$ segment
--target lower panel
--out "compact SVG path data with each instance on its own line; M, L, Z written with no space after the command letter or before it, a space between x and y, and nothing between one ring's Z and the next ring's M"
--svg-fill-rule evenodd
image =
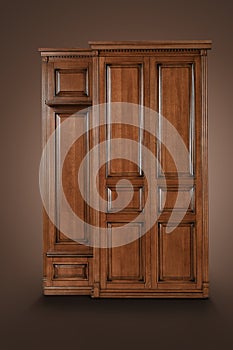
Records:
M141 223L129 224L129 227L122 232L117 229L120 228L120 224L116 223L108 223L109 235L109 241L110 239L109 246L107 256L107 281L116 282L135 282L137 283L144 280L144 265L143 256L146 254L143 251L143 244L142 239L139 238L141 234ZM120 244L121 242L119 236L123 235L122 234L126 235L129 240L130 238L131 243L122 246L118 246L118 239ZM112 248L111 245L116 245Z
M44 278L44 294L90 294L93 283L93 262L92 258L84 257L65 257L46 257L46 275Z
M145 235L141 237L143 223L140 222L128 223L127 222L128 228L123 225L127 223L110 222L108 224L108 248L100 250L101 264L100 285L99 290L103 291L114 290L118 291L132 289L130 290L144 289L147 287L148 277L147 267L149 263L145 261L149 256L149 244L148 237Z
M177 284L181 289L183 283L188 284L196 282L197 268L197 261L196 257L197 253L195 227L194 223L182 223L177 226L169 224L169 228L174 227L173 231L169 233L166 232L167 227L167 223L159 223L158 228L158 265L159 269L158 274L158 282L162 284Z

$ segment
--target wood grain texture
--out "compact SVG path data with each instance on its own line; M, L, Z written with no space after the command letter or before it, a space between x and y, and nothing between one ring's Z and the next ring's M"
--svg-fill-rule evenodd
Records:
M116 243L122 233L118 228L136 219L135 223L125 230L125 235L132 235L132 242L123 246L104 248L93 248L81 243L88 242L88 235L84 227L77 235L78 242L57 229L44 211L43 217L44 247L44 275L43 279L44 295L89 295L95 298L101 297L142 298L207 298L209 294L208 261L208 198L207 99L207 52L211 47L211 40L198 40L196 41L107 41L89 42L89 49L73 48L49 48L39 49L42 59L42 145L45 145L49 137L56 127L74 113L89 106L107 102L126 102L139 104L149 107L165 116L179 132L190 154L189 162L181 171L179 181L176 167L172 158L167 149L148 133L140 133L140 115L137 127L111 123L116 116L107 113L107 128L101 127L84 136L73 144L67 155L61 176L66 197L75 213L83 219L95 225L105 227L109 233L108 238ZM141 228L151 217L145 214L142 221L137 221L138 214L142 212L147 199L150 195L143 172L136 164L120 158L108 162L98 171L99 195L106 200L106 213L96 211L86 205L77 186L77 170L83 158L94 145L107 140L109 145L103 153L98 155L98 162L114 157L114 148L110 145L114 138L126 138L138 142L139 147L133 147L129 151L133 157L143 162L140 146L145 145L160 160L165 176L158 172L154 184L156 189L159 220L143 237L139 237ZM184 203L190 198L189 207L182 220L172 233L166 233L166 228L178 194L178 188L184 199ZM76 128L86 128L88 116L84 114L73 125L70 130L71 136ZM66 214L57 197L57 214L61 220L66 220ZM92 185L87 172L82 177L86 177L85 188L93 196ZM164 133L164 139L172 137L162 124L154 126ZM126 178L131 182L131 186L115 187L119 181ZM133 197L123 209L119 209L129 196ZM124 114L120 112L117 118L124 123ZM175 210L183 212L182 200L180 206ZM93 123L91 117L88 121L90 127ZM49 174L49 169L45 169L45 176ZM62 143L62 134L57 143ZM50 186L56 186L56 180ZM169 224L176 226L176 221ZM121 150L121 143L117 148Z
M194 115L194 101L195 97L194 92L194 69L193 64L189 64L185 62L174 62L164 61L158 64L157 63L158 75L158 84L159 88L158 95L159 107L158 105L159 113L177 129L185 144L190 154L190 162L186 162L186 159L181 159L183 165L180 171L179 175L183 175L192 176L194 171L193 157L194 137L193 123ZM165 146L161 145L158 149L158 156L164 173L166 177L175 176L177 171L176 166L171 156ZM162 124L162 119L160 119L160 125L158 126L165 144L167 144L168 140L174 139L174 148L176 135L171 135L166 126Z
M196 244L194 224L192 223L180 224L174 231L170 233L166 233L166 224L160 223L158 235L159 243L159 281L195 281L196 256Z

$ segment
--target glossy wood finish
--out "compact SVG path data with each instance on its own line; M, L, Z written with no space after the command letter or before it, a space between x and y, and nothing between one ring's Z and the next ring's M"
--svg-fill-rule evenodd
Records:
M189 151L190 157L178 174L173 160L166 148L146 132L142 133L140 127L143 116L139 114L138 127L122 126L118 124L111 124L114 116L107 112L107 127L86 134L72 146L66 158L61 176L63 186L67 199L75 213L88 222L105 227L108 233L109 248L92 248L87 245L88 235L84 226L73 240L57 230L44 212L44 293L49 295L58 294L88 294L94 297L139 297L146 298L175 297L208 298L208 183L207 160L207 49L211 49L211 41L202 41L152 42L90 42L90 49L40 49L42 58L42 106L43 146L55 128L73 113L93 104L108 102L129 102L143 105L159 112L171 122L180 134ZM99 213L88 207L82 198L77 183L77 170L83 158L94 145L107 140L109 145L104 154L99 154L99 160L113 158L115 150L111 145L113 138L127 138L135 141L139 144L128 151L143 163L142 145L147 146L162 164L163 173L158 166L154 183L157 195L157 207L159 219L149 232L140 237L142 226L151 218L145 215L142 220L131 223L143 209L149 195L146 180L140 167L133 163L123 159L115 159L108 162L99 171L100 195L107 201L106 213ZM187 198L191 198L188 210L179 224L170 234L166 234L166 228L178 194L178 175L180 183L179 191L185 204ZM133 242L123 246L111 247L111 243L116 243L119 238L118 228L129 222L129 226L124 233L132 236ZM123 210L118 211L120 203L113 202L117 198L116 183L125 178L129 180L132 186L123 185L117 189L122 202L132 194L132 199ZM84 114L75 119L70 131L71 136L77 127L83 129L93 122L88 114ZM61 220L66 220L66 215L58 196L57 201L57 214ZM160 119L157 127L165 137L171 137ZM64 136L60 135L56 145L58 154ZM86 168L84 186L89 187L88 172ZM184 209L182 202L176 210L181 213ZM118 118L124 123L124 115L119 113ZM176 221L168 225L176 227ZM120 142L117 148L120 151L122 146Z

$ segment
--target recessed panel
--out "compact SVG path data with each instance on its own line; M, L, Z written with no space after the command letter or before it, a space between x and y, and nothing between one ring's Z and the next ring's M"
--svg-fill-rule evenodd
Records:
M56 243L62 243L71 244L75 241L83 244L87 242L88 238L87 225L89 214L87 203L81 194L84 193L89 196L89 161L88 156L83 164L84 165L80 170L80 165L89 150L89 138L87 133L89 120L88 119L88 113L83 113L79 112L77 115L71 116L64 113L60 114L56 114L56 126L58 127L69 118L69 124L66 124L66 130L60 129L56 139L56 174L57 185L56 194L57 198L56 203L56 214L57 222L61 228L61 232L57 231ZM61 151L69 141L71 139L77 134L77 129L83 135L72 144L66 156L62 167L60 156ZM81 220L78 228L76 222L70 220L70 211L73 211ZM83 181L80 184L78 181L78 173ZM65 198L60 195L63 191ZM63 233L62 228L67 229ZM67 200L69 206L65 205ZM70 236L66 234L70 232Z
M70 69L66 68L68 69L56 69L55 72L55 95L58 96L62 96L67 97L71 96L75 97L88 96L88 69Z
M107 189L108 193L108 212L115 212L122 211L131 212L135 211L139 212L143 210L143 203L144 197L143 199L144 194L143 189L142 187L138 188L117 187L117 191L115 187L110 187Z
M87 280L88 278L88 263L72 264L66 263L68 264L62 263L58 264L58 263L54 264L53 263L53 268L54 272L53 279L62 280Z
M183 223L174 228L173 232L167 233L166 231L167 223L159 223L158 230L158 241L159 239L158 245L159 253L158 257L159 263L159 281L178 281L182 282L193 281L195 280L196 268L196 250L195 229L193 223ZM168 227L171 228L172 224Z
M108 281L114 281L129 282L142 281L143 283L144 277L144 246L140 237L141 233L141 223L135 223L129 224L129 228L124 228L123 233L120 229L121 223L108 223L108 232L109 246L113 245L113 248L108 248L107 260L107 277ZM125 245L117 246L122 239L121 235L127 235L127 238L131 240L131 243Z
M173 186L174 187L169 186L167 187L159 187L159 212L163 212L180 211L190 212L194 213L195 209L195 197L194 187L192 186L181 187ZM178 200L178 203L175 202Z
M184 63L180 64L171 63L167 64L163 63L157 66L158 72L158 83L159 119L159 134L162 142L158 144L158 158L162 168L158 168L159 176L173 177L180 176L193 176L194 172L194 122L195 106L194 83L194 68L193 64L188 64ZM187 149L188 155L184 152L180 146L179 137L182 139ZM173 125L177 131L177 133L172 130L169 126L170 122ZM177 150L176 160L172 153L176 153ZM165 118L169 123L165 123L163 118ZM177 151L179 149L182 151Z
M134 126L125 124L127 124L124 107L118 106L117 111L109 105L107 112L107 139L108 143L107 148L108 161L107 174L109 176L123 176L142 175L141 164L141 154L142 132L141 126L143 122L143 117L141 109L139 108L136 117L134 114ZM106 98L107 102L125 102L139 105L143 104L143 64L121 64L117 65L113 64L106 65ZM135 145L125 145L124 140L125 139L136 141Z

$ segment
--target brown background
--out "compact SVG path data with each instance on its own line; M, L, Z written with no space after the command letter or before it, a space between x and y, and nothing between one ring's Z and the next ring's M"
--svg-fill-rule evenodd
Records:
M1 263L0 267L1 279L0 341L2 349L9 350L19 348L30 349L90 349L94 347L105 349L168 349L172 348L187 349L217 349L230 347L233 309L233 268L232 189L232 152L233 110L232 86L233 48L232 1L181 0L143 1L133 0L67 1L1 1L0 9L1 61L0 85L1 117L1 186ZM209 56L209 143L210 195L210 264L211 296L208 300L93 300L88 297L43 297L41 293L42 260L41 256L42 246L41 205L38 184L38 170L41 152L40 145L41 132L40 111L40 60L37 47L86 47L88 40L131 40L194 39L213 39L213 49Z

